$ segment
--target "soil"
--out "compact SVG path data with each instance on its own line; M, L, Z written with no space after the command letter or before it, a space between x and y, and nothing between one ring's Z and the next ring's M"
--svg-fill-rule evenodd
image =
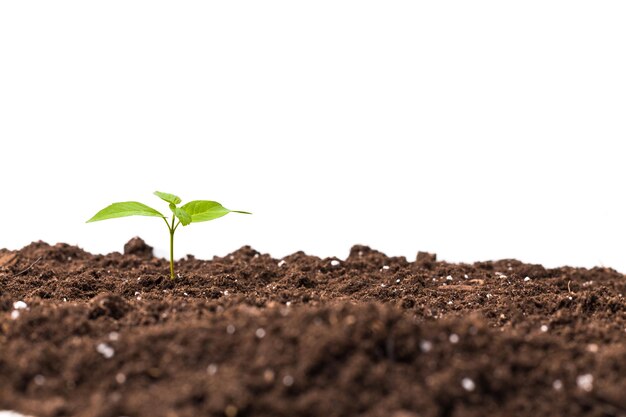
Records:
M74 246L36 242L18 251L0 250L0 410L13 410L38 417L65 416L95 417L142 416L389 416L393 417L522 416L626 416L626 277L610 268L546 268L513 260L458 265L437 261L434 255L420 252L414 261L389 256L364 246L353 246L347 259L314 257L298 252L279 260L246 246L231 254L208 261L188 256L175 264L179 277L171 281L167 260L152 257L152 249L136 238L126 245L124 254L93 255Z

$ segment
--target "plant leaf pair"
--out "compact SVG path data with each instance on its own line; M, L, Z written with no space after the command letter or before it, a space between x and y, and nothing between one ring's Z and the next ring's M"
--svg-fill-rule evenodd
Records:
M169 207L173 214L170 224L164 215L158 211L142 203L132 201L114 203L101 210L86 222L91 222L115 218L131 216L145 216L160 217L164 219L169 230L170 236L170 270L171 278L175 279L174 270L173 252L174 242L174 234L179 224L186 226L192 223L202 222L216 219L232 212L247 214L252 214L244 211L230 210L224 207L218 202L206 200L195 200L187 203L180 207L177 206L182 202L180 197L172 194L156 191L154 194L169 204ZM175 223L177 218L179 223Z
M176 206L182 202L181 198L172 194L156 191L154 194L170 204L169 206L174 215L178 218L184 227L192 223L214 220L232 212L247 214L252 214L248 212L235 210L230 210L224 207L218 202L206 200L195 200L187 203L181 207ZM91 222L115 218L131 216L149 216L167 218L162 213L142 203L130 201L131 202L124 202L114 203L103 209L86 222Z

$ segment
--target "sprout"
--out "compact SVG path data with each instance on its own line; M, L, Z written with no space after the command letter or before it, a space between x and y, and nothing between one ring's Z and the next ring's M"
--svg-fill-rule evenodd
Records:
M252 214L244 211L231 210L227 209L217 202L206 200L195 200L187 203L180 207L177 206L183 201L177 196L170 194L157 191L154 194L163 200L169 203L169 207L172 212L171 222L165 216L158 211L144 204L137 202L124 202L114 203L103 209L94 215L87 223L97 221L115 218L131 216L149 216L162 218L165 222L168 228L170 236L170 274L172 279L175 279L173 253L174 243L174 234L180 224L184 226L194 223L213 220L232 212L247 214Z

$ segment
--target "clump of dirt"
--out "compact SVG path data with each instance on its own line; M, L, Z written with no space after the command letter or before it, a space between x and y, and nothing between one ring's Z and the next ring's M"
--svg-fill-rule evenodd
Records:
M39 417L64 416L104 417L133 416L341 416L352 415L406 417L427 416L626 416L626 277L608 268L546 268L513 260L456 265L437 260L436 255L420 251L413 263L402 257L391 257L363 245L354 246L345 260L311 256L298 252L279 260L245 246L232 254L207 261L190 256L176 263L181 278L170 280L167 260L152 257L152 248L136 237L125 246L124 254L92 255L74 246L36 242L18 251L0 250L0 409L11 409Z
M124 255L134 255L143 258L149 259L153 257L153 247L146 244L144 240L138 237L134 237L128 242L124 246Z

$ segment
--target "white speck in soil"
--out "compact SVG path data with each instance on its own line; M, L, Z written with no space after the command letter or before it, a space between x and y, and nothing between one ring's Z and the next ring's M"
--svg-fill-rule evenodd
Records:
M400 283L402 281L400 279L396 279L396 283Z
M225 296L228 296L229 295L229 291L227 290L225 290L224 293Z
M288 307L292 305L292 302L291 301L287 301L286 304L287 308Z
M27 415L12 411L10 411L0 410L0 417L33 417Z
M117 373L115 377L116 382L121 385L122 383L123 385L126 381L126 375L122 373Z
M383 282L383 284L380 284L380 286L384 288L386 286Z
M13 308L16 310L26 309L28 307L26 303L23 301L17 301L13 303Z
M111 341L118 341L119 339L119 333L114 331L113 331L108 334L108 339Z
M137 296L141 295L140 294L140 293L141 292L135 291L134 295Z
M492 294L486 294L486 298L489 299L492 297Z
M13 310L10 316L12 320L14 320L18 319L20 315L20 311L18 310Z
M597 353L599 349L599 347L597 344L593 343L587 345L587 350L592 353Z
M105 343L99 343L96 348L96 351L101 354L101 355L107 359L109 359L113 357L115 353L114 349L112 347Z
M185 295L183 296L188 296L188 293L186 292L182 293Z
M431 351L433 346L432 342L425 340L424 340L420 342L420 349L425 353Z
M385 265L381 267L383 268L381 269L385 270L389 270L391 268L387 265Z
M549 330L548 326L544 324L545 325L541 325L540 330L543 332L547 332Z
M226 329L227 333L231 335L235 333L236 330L234 325L230 324L228 324Z
M282 260L280 261L279 261L277 265L279 266L277 267L281 267L286 264L286 261Z
M255 333L255 336L260 339L264 338L266 334L266 331L262 328L258 328Z
M39 374L33 378L34 383L39 386L43 386L45 383L46 378L43 375Z
M577 386L584 391L589 392L593 390L593 376L590 374L583 374L585 375L581 375L577 376L576 381Z
M476 387L474 382L472 379L468 378L463 378L461 382L461 384L464 389L469 392L474 391Z
M524 278L524 282L528 282L531 281L531 278L527 276Z
M336 260L332 260L330 263L331 266L336 266L340 265L340 261Z
M452 281L453 279L454 278L450 275L449 274L446 278L447 281Z
M451 335L450 333L449 339L450 343L454 344L458 343L460 339L458 335L454 333L452 333Z
M213 364L208 365L207 369L207 373L211 376L216 374L218 370L218 366L217 365L212 363Z
M67 302L67 298L64 297L63 300L63 302Z
M451 305L453 304L453 301L450 301L446 304Z
M573 297L569 296L568 295L568 300L572 301L573 299Z
M557 379L553 381L552 386L554 390L558 391L562 390L563 386L563 384L561 380Z
M293 385L294 383L294 378L290 375L285 375L282 381L285 386L289 387Z
M469 279L469 276L466 274L464 274L464 279Z

